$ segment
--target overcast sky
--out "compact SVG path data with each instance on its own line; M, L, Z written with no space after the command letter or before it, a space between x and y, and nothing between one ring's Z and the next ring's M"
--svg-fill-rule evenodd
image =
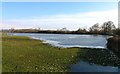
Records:
M96 23L98 23L102 24L105 22L109 21L113 21L116 26L118 25L118 3L116 2L5 2L3 3L2 4L2 19L0 19L3 23L2 24L2 28L33 28L50 29L59 29L65 27L70 30L75 30L79 28L88 28Z

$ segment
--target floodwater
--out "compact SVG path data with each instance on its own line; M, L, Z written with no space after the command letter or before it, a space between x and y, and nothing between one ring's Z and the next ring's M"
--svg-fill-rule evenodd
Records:
M39 39L45 41L43 42L48 43L55 46L62 47L79 47L94 48L106 48L106 45L107 41L106 40L107 36L103 35L79 35L65 34L42 34L28 33L15 33L14 35L24 36L28 36L35 39Z
M74 64L71 64L70 67L70 72L118 72L120 69L119 70L120 64L120 58L116 56L113 52L106 48L106 45L108 36L102 35L80 35L64 34L44 34L38 33L40 34L30 33L15 33L12 35L22 36L26 36L30 37L34 39L42 40L45 42L43 43L48 43L54 46L61 47L65 47L63 48L70 47L77 47L94 48L99 48L99 51L98 49L94 49L84 50L82 51L86 53L84 58L79 58L81 59ZM104 48L105 49L100 49L100 48Z

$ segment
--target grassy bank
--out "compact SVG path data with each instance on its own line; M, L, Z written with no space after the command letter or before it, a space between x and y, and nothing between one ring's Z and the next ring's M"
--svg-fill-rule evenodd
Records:
M11 71L16 72L64 72L69 70L69 65L74 62L77 57L77 54L79 50L80 52L80 48L61 48L53 47L47 44L43 44L42 41L36 40L31 39L27 37L11 36L4 35L2 38L3 42L2 44L3 48L3 72L13 72Z
M2 32L0 32L0 73L2 73Z
M70 64L72 64L76 62L80 57L80 59L92 64L92 63L105 66L120 66L120 58L119 58L113 53L108 50L102 49L96 49L88 48L90 49L85 48L83 49L75 47L73 48L61 48L50 46L52 45L42 43L42 41L38 40L31 39L27 37L13 36L3 35L2 38L2 53L3 58L2 61L2 71L5 72L65 72L69 71L70 67Z

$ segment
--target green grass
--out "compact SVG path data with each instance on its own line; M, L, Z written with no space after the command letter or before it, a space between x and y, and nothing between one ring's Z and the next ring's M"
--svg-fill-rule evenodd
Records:
M9 36L5 34L3 34L2 37L2 72L69 72L70 69L70 65L77 62L80 59L86 61L84 62L92 63L105 66L120 66L120 58L115 55L115 54L110 51L106 49L102 49L84 48L85 49L76 47L72 48L61 48L50 46L52 45L42 43L42 41L28 38L28 37L13 36Z
M2 42L3 40L2 44L3 48L2 49L2 57L3 55L2 62L3 60L2 67L2 71L5 72L64 72L69 71L70 67L69 69L70 64L76 61L78 54L77 54L80 50L80 48L64 48L52 47L51 45L47 44L43 44L42 41L38 40L31 39L27 37L13 36L6 36L6 35L2 37Z
M0 32L0 73L2 73L2 32Z

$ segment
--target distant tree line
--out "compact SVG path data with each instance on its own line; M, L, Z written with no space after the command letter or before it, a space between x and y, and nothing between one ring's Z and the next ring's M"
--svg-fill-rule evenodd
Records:
M40 28L36 29L15 29L13 28L9 30L9 32L18 33L47 33L62 34L94 34L109 35L120 35L120 29L115 27L114 23L111 21L106 21L108 22L104 22L100 27L100 24L98 23L95 24L88 29L82 28L77 29L79 30L74 31L70 31L65 28L63 28L59 30L41 30Z

